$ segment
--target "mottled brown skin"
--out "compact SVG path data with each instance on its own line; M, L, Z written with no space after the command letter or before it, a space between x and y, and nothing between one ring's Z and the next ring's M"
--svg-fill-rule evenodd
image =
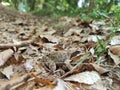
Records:
M44 56L43 57L41 61L42 65L47 71L50 71L53 70L51 71L56 70L60 68L61 68L65 70L67 69L66 65L67 66L65 63L65 59L66 61L69 57L67 53L68 52L62 51L54 51L52 52L51 52L48 54ZM51 70L48 70L49 69Z

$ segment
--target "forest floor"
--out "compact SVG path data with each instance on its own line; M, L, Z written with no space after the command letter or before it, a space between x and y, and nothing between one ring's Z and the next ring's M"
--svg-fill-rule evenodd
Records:
M56 19L52 19L49 17L38 18L34 16L26 14L21 13L12 9L6 8L1 7L0 10L0 90L120 90L120 38L119 36L120 32L119 28L115 33L111 31L114 29L110 26L112 21L107 19L106 20L94 21L96 20L86 21L82 20L82 18L78 17L74 18L70 17L60 17Z

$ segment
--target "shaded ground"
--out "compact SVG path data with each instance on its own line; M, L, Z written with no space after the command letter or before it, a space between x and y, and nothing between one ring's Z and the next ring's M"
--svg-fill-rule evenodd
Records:
M5 9L1 8L0 11L0 52L1 50L0 57L0 89L3 90L61 90L120 90L120 69L119 65L120 61L119 57L120 55L120 46L117 44L120 44L120 40L119 37L113 37L113 39L108 39L111 34L111 27L108 26L110 22L106 22L106 20L97 22L93 21L87 22L83 20L79 17L74 18L66 17L60 17L56 20L52 20L48 17L44 18L39 18L29 15L20 13L9 8ZM118 33L119 35L119 30Z

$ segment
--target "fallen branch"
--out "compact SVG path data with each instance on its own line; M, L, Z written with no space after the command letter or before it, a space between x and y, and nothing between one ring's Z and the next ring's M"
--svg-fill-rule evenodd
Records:
M31 40L21 41L17 43L10 43L4 44L0 44L0 49L5 49L15 47L27 46L35 41L36 37Z
M24 41L17 43L12 43L4 44L0 44L0 48L4 49L7 48L17 47L26 46L31 43L32 43L32 40L27 40L29 41Z

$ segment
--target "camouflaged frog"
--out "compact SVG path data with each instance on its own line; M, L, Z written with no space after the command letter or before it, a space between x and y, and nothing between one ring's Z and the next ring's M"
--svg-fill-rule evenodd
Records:
M55 51L51 52L48 54L44 56L43 56L41 61L42 65L45 69L47 71L54 71L58 69L60 69L67 70L68 68L65 62L67 60L69 60L69 56L67 52L65 51Z

